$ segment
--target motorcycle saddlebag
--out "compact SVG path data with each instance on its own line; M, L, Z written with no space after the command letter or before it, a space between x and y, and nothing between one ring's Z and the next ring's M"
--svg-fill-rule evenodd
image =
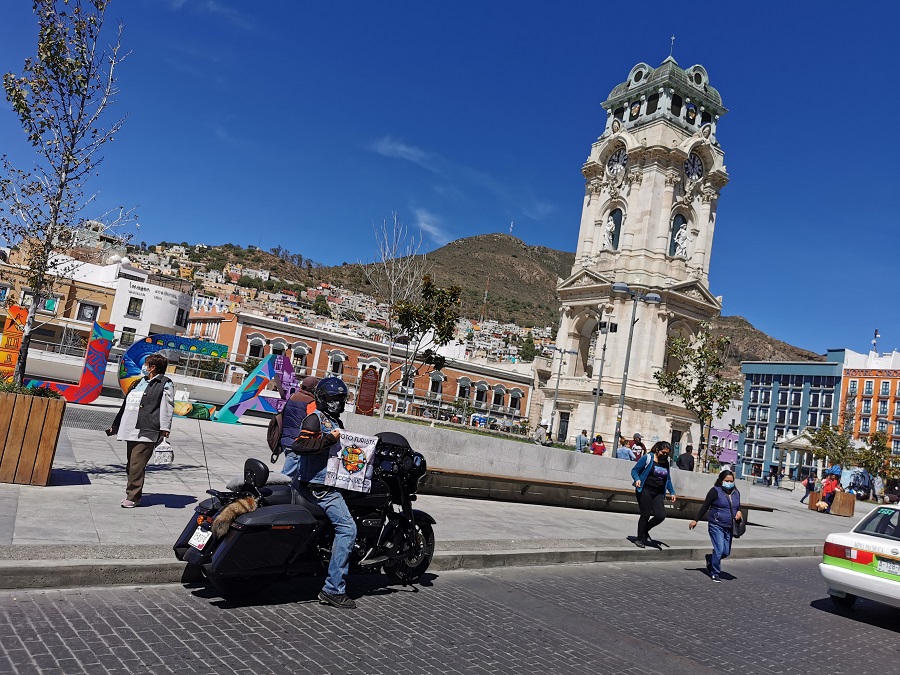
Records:
M178 560L184 560L187 553L190 547L188 543L197 528L200 524L200 518L204 516L213 516L219 509L221 505L218 499L212 497L202 501L195 509L195 514L188 523L174 545L173 549Z
M282 570L286 564L295 554L306 546L322 525L304 506L285 504L261 508L238 517L221 543L214 551L208 573L221 576L243 576Z

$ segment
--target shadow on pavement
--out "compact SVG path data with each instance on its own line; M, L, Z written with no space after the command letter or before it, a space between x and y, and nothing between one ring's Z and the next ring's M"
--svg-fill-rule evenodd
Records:
M198 502L195 497L186 495L164 494L149 494L145 493L141 499L141 507L161 505L166 508L179 509L185 508L189 505Z
M80 470L66 469L52 469L50 476L49 486L60 486L87 485L91 484L90 479L86 472Z
M223 599L211 583L204 581L185 583L184 587L190 590L195 597L211 600L211 605L224 610L255 606L272 606L296 604L318 604L318 594L324 583L324 574L309 576L300 576L274 583L263 591L240 598ZM366 597L371 597L396 593L419 593L420 587L429 588L438 575L430 573L424 574L419 583L406 586L394 583L383 573L365 573L363 574L351 574L348 583L348 595L358 601L365 602Z
M835 605L830 598L826 597L809 603L811 608L860 623L894 632L900 634L900 623L897 619L897 609L890 606L863 598L859 598L852 608L841 608Z

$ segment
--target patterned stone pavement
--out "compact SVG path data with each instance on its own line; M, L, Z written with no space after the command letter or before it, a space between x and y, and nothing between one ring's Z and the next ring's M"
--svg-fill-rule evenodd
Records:
M656 673L701 675L714 672L766 673L851 672L893 673L900 658L900 622L896 610L863 600L852 611L838 610L828 601L813 558L731 562L721 584L712 584L701 570L686 563L640 563L439 573L419 588L386 586L383 575L351 577L351 593L359 598L360 610L345 613L315 603L319 580L284 583L245 604L223 602L204 587L159 586L0 593L0 673L70 674L265 673Z

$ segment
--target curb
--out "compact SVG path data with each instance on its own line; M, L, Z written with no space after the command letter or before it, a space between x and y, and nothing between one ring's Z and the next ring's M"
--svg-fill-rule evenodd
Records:
M0 589L6 590L186 583L201 581L202 577L197 569L175 560L158 558L134 560L0 560ZM571 564L641 562L702 561L709 548L705 547L676 547L664 549L606 548L533 549L497 551L444 551L435 553L430 571L446 571ZM822 544L808 545L778 545L735 548L731 557L735 559L818 556L822 554Z

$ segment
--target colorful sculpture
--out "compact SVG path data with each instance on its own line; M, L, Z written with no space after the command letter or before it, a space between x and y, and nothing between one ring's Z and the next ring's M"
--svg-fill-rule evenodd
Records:
M153 353L165 350L172 350L218 358L227 358L227 347L222 344L207 342L199 339L166 334L153 335L132 344L122 356L120 360L118 375L120 387L125 394L134 382L141 377L141 368L146 357Z
M94 322L86 354L84 367L81 378L78 384L68 384L51 381L31 380L26 383L29 388L44 387L57 391L69 402L85 404L90 403L97 399L101 392L109 355L113 342L115 325L107 323Z
M270 354L249 374L241 386L215 416L216 421L228 423L237 423L240 416L249 410L277 413L283 408L288 398L300 387L289 357ZM266 397L260 395L273 379L282 398Z

